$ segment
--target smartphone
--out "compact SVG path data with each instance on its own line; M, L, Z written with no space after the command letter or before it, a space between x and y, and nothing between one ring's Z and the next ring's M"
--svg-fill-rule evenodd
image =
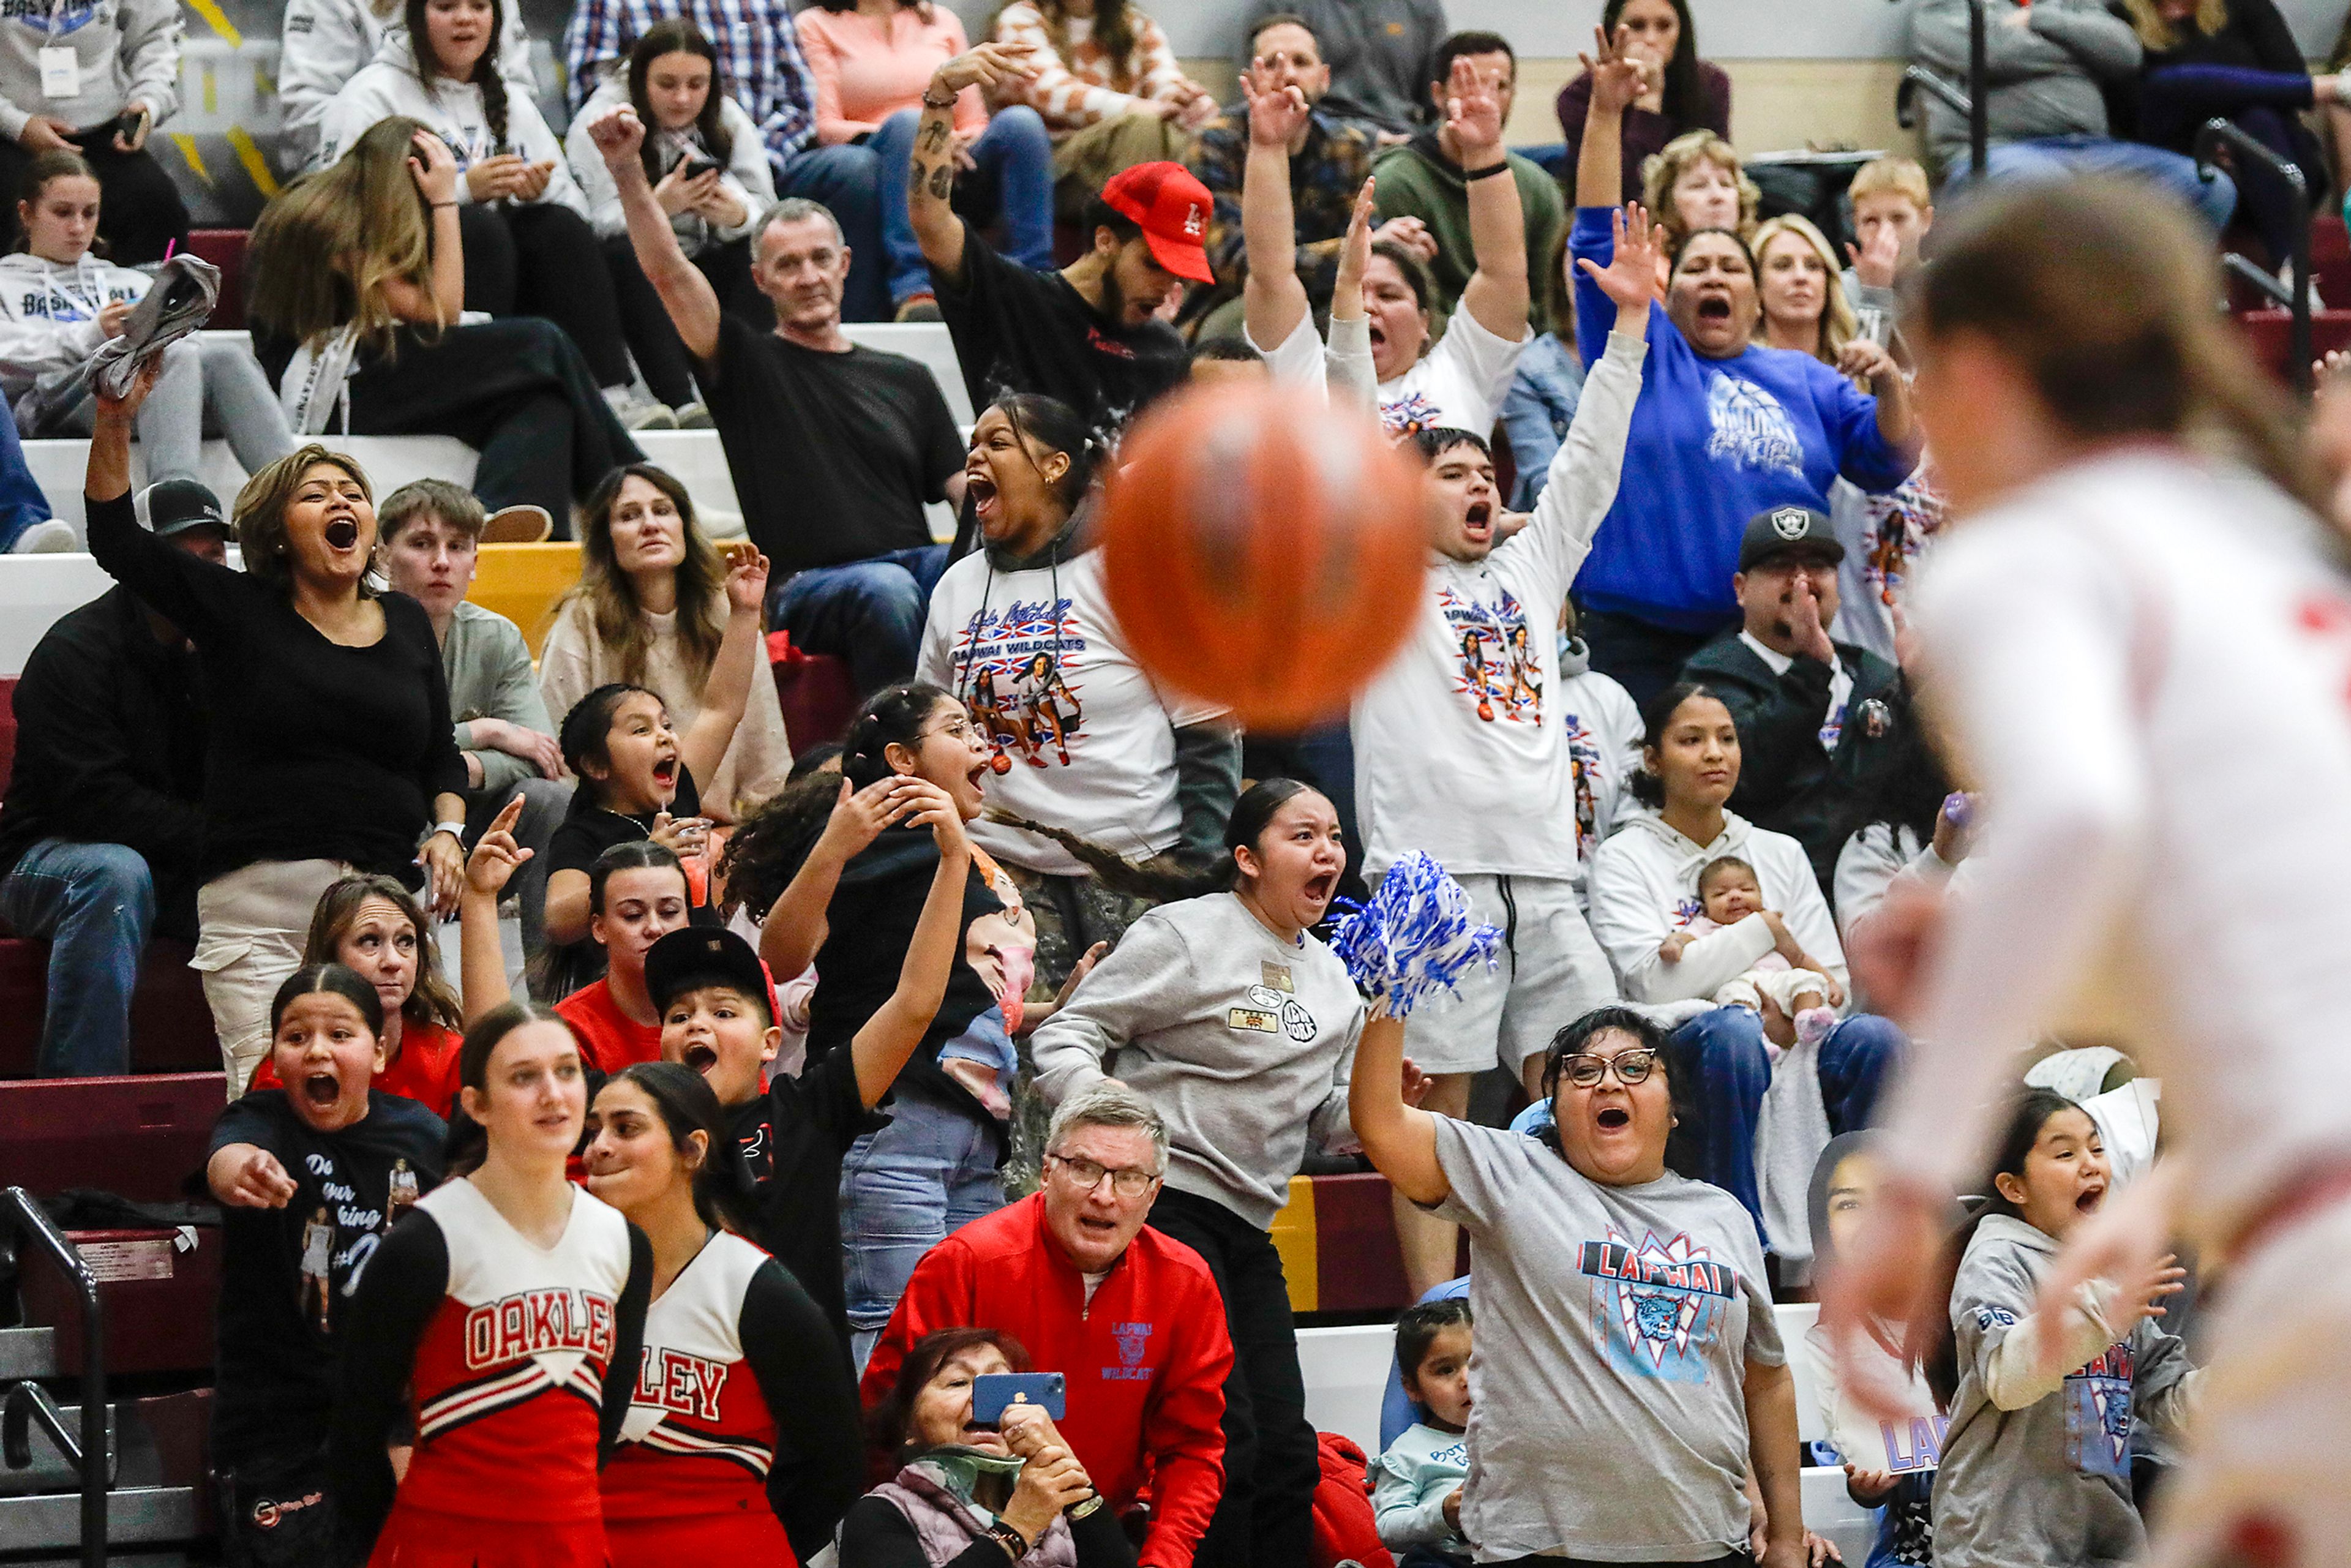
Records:
M721 166L715 161L697 151L687 153L682 163L683 179L692 180L718 170Z
M1033 1373L982 1375L973 1380L973 1423L991 1427L1000 1425L1005 1409L1015 1405L1032 1405L1042 1408L1047 1416L1058 1422L1065 1417L1065 1379L1061 1373Z

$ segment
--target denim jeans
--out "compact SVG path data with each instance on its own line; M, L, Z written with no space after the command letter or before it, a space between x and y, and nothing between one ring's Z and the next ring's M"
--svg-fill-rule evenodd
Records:
M800 197L821 203L832 214L851 252L851 265L841 301L841 319L850 321L888 320L890 315L881 211L884 163L870 148L852 145L811 146L787 156L778 170L776 186L778 198Z
M35 842L0 884L0 915L18 936L48 940L47 998L37 1071L44 1077L120 1076L130 1071L129 1016L141 961L155 915L152 874L141 854L124 845L45 839Z
M2017 141L1990 149L1987 161L1987 177L1994 180L2061 179L2088 174L2139 179L2170 192L2195 210L2216 233L2225 227L2237 206L2237 186L2226 172L2217 172L2209 183L2200 178L2192 157L2137 142L2085 135L2071 135ZM1965 168L1945 187L1948 193L1967 178Z
M8 553L26 529L53 517L45 495L30 474L15 421L0 410L0 553Z
M1759 1015L1746 1008L1719 1007L1685 1023L1671 1035L1672 1071L1682 1082L1676 1099L1687 1102L1685 1119L1695 1113L1696 1126L1687 1129L1700 1168L1687 1173L1729 1191L1762 1224L1761 1197L1755 1167L1757 1129L1772 1071ZM1866 1127L1879 1088L1907 1048L1904 1036L1889 1019L1859 1014L1838 1023L1820 1043L1818 1056L1821 1086L1831 1133L1837 1134Z
M794 645L808 653L846 658L860 695L912 678L932 592L947 564L947 545L889 551L864 560L799 570L777 589L770 623L788 631Z
M952 1231L1004 1206L1005 1197L998 1168L998 1134L973 1113L946 1105L902 1086L889 1109L890 1125L856 1140L844 1160L840 1191L846 1298L855 1361L860 1372L923 1255Z
M1053 184L1051 141L1041 119L1032 108L1017 105L998 110L970 151L978 172L994 180L1005 237L1002 255L1022 267L1043 270L1052 266ZM864 144L881 159L882 222L887 255L888 288L893 306L934 288L929 269L912 228L904 180L920 112L910 109L890 116Z

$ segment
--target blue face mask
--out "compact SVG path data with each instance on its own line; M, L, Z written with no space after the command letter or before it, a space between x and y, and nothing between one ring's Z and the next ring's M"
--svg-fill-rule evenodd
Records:
M1589 649L1582 639L1562 630L1558 638L1558 661L1560 676L1562 680L1573 679L1588 672L1590 665Z

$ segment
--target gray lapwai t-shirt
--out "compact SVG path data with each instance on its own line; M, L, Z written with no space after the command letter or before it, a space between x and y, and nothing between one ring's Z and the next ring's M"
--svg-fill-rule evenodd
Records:
M1750 1516L1742 1484L1750 1458L1743 1387L1745 1363L1784 1363L1753 1220L1726 1191L1672 1175L1633 1187L1607 1187L1579 1176L1553 1148L1529 1136L1437 1117L1437 1155L1453 1193L1432 1212L1465 1225L1470 1234L1474 1329L1463 1531L1482 1563L1547 1552L1601 1562L1705 1561L1744 1545Z

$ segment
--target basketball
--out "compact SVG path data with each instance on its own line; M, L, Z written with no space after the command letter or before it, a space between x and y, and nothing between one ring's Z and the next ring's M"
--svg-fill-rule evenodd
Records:
M1353 694L1378 673L1414 626L1428 550L1418 475L1369 418L1289 387L1226 383L1182 391L1137 425L1120 448L1120 467L1108 486L1102 549L1105 588L1134 658L1162 683L1229 706L1245 724L1292 730L1342 713Z

